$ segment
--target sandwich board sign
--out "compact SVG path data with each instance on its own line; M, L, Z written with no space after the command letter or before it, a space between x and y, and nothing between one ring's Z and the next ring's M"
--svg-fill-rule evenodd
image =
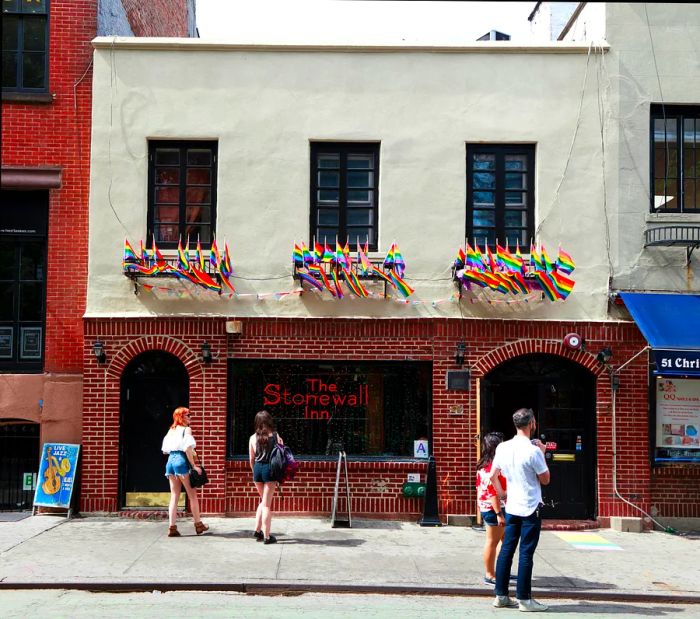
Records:
M72 512L70 506L76 475L80 445L63 443L45 443L42 448L40 464L33 504L35 508L40 506L45 507L63 508L68 510L68 518Z

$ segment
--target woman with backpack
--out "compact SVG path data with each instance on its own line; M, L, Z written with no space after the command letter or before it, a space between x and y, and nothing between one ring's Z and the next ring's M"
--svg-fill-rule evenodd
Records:
M478 503L482 519L486 528L486 539L483 554L483 558L485 570L484 584L495 585L495 563L498 545L503 539L505 528L505 502L498 499L495 489L490 481L490 473L496 448L503 440L503 434L494 432L485 435L482 440L481 447L481 457L477 464L476 487ZM505 492L506 479L500 474L498 478Z
M169 505L169 537L180 537L176 524L177 507L182 488L184 486L190 505L193 517L196 534L199 535L208 530L208 526L201 521L197 492L190 484L189 469L194 469L201 474L202 470L197 462L195 449L196 443L190 427L190 410L185 407L177 407L173 413L173 422L162 443L162 452L168 455L165 474L169 481L171 494Z
M283 444L282 438L277 435L273 418L267 411L261 411L256 414L254 422L255 432L249 439L249 460L253 475L253 481L260 497L260 502L256 511L254 538L258 541L262 541L266 544L273 544L277 542L276 538L270 534L270 530L272 514L272 501L276 488L277 482L272 480L270 474L270 457L276 444Z

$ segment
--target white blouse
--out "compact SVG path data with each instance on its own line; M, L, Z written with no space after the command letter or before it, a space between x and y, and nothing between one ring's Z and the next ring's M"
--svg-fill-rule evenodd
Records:
M171 428L165 436L162 443L162 452L168 454L172 451L185 451L190 447L194 448L196 445L196 441L191 433L187 433L184 426L176 426L175 428Z

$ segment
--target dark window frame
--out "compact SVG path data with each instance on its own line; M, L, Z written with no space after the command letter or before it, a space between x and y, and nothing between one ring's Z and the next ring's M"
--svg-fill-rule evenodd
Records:
M473 169L471 164L474 154L494 154L496 159L494 199L495 219L495 238L504 248L506 241L505 211L506 173L504 161L506 155L525 155L527 159L527 168L526 172L527 182L525 211L527 215L527 222L524 228L528 242L534 238L535 198L535 166L536 144L480 144L468 143L466 147L465 167L467 188L465 238L471 243L474 239L474 190L472 176ZM477 236L475 240L479 244L481 249L484 239ZM515 251L515 245L509 244L508 248ZM493 251L496 246L490 246ZM519 246L523 249L523 243Z
M652 104L650 108L650 137L649 141L650 155L650 213L683 213L700 214L700 209L689 209L685 207L686 194L684 181L688 180L685 171L685 150L683 146L683 121L690 117L700 119L700 105L676 105ZM657 173L655 151L655 121L676 119L676 135L675 145L676 165L678 174L675 180L675 193L678 208L656 208L655 203ZM700 176L695 176L695 191L700 193ZM668 165L666 161L664 176L658 178L668 182ZM695 150L695 156L700 158L700 144Z
M11 200L9 193L20 194L26 197L26 203L36 214L36 218L19 218L18 223L8 222L13 229L0 234L0 244L4 247L14 246L13 272L12 277L0 280L4 284L10 284L13 288L13 296L12 318L8 320L0 320L0 328L12 327L12 359L0 359L0 373L42 373L44 368L47 333L46 329L48 273L48 232L46 224L48 218L49 200L48 191L26 192L7 192L3 191L3 200L7 201ZM20 314L22 283L33 283L41 283L40 297L41 305L40 318L36 320L22 320ZM23 279L20 257L23 247L29 244L41 244L42 279ZM21 331L23 327L40 328L41 340L40 356L35 359L20 360ZM23 225L29 226L23 230L15 230L14 225L19 227ZM23 211L25 216L28 211L26 207Z
M369 209L372 213L372 224L362 227L374 229L374 239L368 245L368 250L374 252L378 251L379 233L379 185L380 163L380 142L330 142L317 141L311 142L310 155L310 214L309 241L323 242L316 233L318 226L318 209L331 208L319 205L318 196L318 173L320 169L317 164L318 154L335 153L339 154L339 194L338 209L339 213L338 226L338 242L344 246L347 240L353 247L358 238L352 238L347 221L348 202L347 197L347 156L354 154L366 154L370 153L374 156L373 181L372 186L367 188L374 192L373 206ZM360 238L360 242L364 245L365 241Z
M253 432L252 425L238 430L235 408L236 401L235 384L236 365L248 363L253 365L260 364L268 366L276 364L280 366L303 365L310 367L314 365L359 366L371 366L375 369L382 367L400 366L405 369L406 364L400 364L396 361L356 360L286 359L256 358L229 358L227 370L227 460L248 460L247 447L244 454L236 453L235 444L238 438L233 432L241 431L247 445L247 439ZM433 415L433 363L428 360L415 360L407 363L418 372L425 372L426 380L426 426L430 452L432 455L434 426ZM358 454L348 450L348 459L353 461L380 462L425 462L425 458L416 458L412 455ZM294 445L291 437L285 434L282 428L280 433L293 450L297 461L308 461L333 462L337 461L337 454L305 454L299 445ZM263 410L262 402L258 410Z
M196 169L196 167L188 166L185 156L187 149L210 149L212 154L210 185L211 195L210 207L211 211L210 230L210 235L208 239L200 238L201 248L210 248L216 230L217 210L217 191L218 141L214 140L149 140L148 147L148 201L147 224L147 237L145 244L149 246L152 241L155 229L155 219L156 211L155 194L156 186L155 177L156 173L155 152L158 148L180 149L179 177L178 226L179 234L184 245L187 239L186 202L186 172L188 168ZM178 241L161 241L156 239L157 246L162 249L177 249ZM190 247L197 242L197 238L190 238Z
M17 0L19 8L7 11L3 2L2 16L17 16L18 20L17 27L17 50L2 50L3 55L17 51L16 75L16 86L2 86L2 93L12 93L39 94L48 93L49 89L50 23L50 0L44 0L44 12L26 12L21 10L23 0ZM23 86L24 78L24 68L23 55L28 50L24 50L24 31L23 24L26 19L44 20L44 63L43 70L44 78L42 87L27 87ZM7 27L7 23L3 23L3 31ZM33 49L30 53L35 53Z

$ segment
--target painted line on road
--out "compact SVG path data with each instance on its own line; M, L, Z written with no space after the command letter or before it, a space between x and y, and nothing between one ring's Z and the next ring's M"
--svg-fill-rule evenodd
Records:
M607 540L597 533L577 532L555 532L555 535L572 546L577 549L588 550L622 551L623 548Z

